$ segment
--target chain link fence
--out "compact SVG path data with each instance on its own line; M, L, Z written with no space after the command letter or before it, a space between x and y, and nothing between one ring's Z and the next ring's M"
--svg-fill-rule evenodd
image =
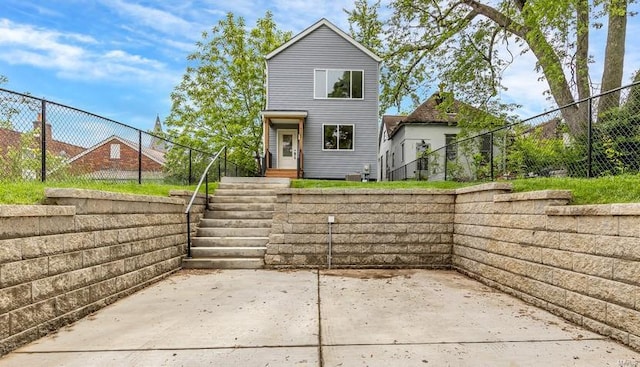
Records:
M119 122L68 106L0 88L0 181L98 181L121 182L155 182L175 184L190 184L197 181L215 154L171 141L164 137L162 131L146 132ZM257 174L226 160L226 155L210 173L209 181L217 181L221 176L252 175Z
M416 180L489 181L501 179L544 177L593 177L640 173L640 81L521 121L468 137L459 137L456 142L426 153L405 165L392 170L387 174L390 181L411 179Z

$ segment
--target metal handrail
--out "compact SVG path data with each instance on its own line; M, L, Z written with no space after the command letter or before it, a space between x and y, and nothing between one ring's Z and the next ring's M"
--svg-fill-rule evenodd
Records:
M194 192L189 202L185 211L187 223L187 257L191 259L191 237L190 218L190 214L191 208L193 204L201 186L203 181L205 181L205 188L206 204L208 207L208 172L211 167L224 151L226 157L226 145L215 155L204 171Z

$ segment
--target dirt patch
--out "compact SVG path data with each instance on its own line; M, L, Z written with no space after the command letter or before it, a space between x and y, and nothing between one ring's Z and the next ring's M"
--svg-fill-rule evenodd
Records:
M362 279L385 279L397 277L411 278L412 275L416 273L416 270L396 269L337 269L333 270L320 270L321 275L353 278Z

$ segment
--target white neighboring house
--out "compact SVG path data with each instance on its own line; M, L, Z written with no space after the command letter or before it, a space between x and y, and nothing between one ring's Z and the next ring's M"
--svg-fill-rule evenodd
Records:
M390 180L393 172L416 160L421 153L427 150L435 150L443 147L454 141L460 129L457 125L457 111L462 102L454 101L451 105L448 112L442 111L438 107L442 100L437 92L429 98L410 114L406 116L399 116L387 115L383 116L380 129L378 167L380 172L378 179L382 181ZM457 146L451 146L444 152L450 160L455 160L457 153ZM401 177L406 178L416 177L413 168L406 172L402 172ZM397 173L394 177L398 177Z

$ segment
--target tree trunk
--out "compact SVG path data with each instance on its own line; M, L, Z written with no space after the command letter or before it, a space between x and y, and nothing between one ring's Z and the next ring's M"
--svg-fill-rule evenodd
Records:
M608 7L609 19L608 26L607 43L605 53L604 67L601 86L601 92L603 93L621 86L624 60L626 32L627 18L627 0L610 0ZM601 96L598 105L598 116L610 108L618 107L620 102L620 91Z

